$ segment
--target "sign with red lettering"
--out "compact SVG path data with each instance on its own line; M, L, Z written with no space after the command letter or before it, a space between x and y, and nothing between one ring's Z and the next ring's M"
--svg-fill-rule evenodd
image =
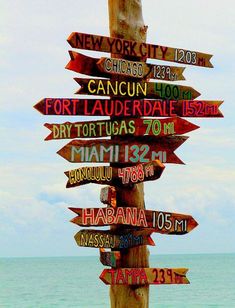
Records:
M44 115L76 116L78 115L83 116L99 116L122 117L173 117L177 116L184 117L224 117L218 107L224 102L222 101L208 101L204 100L200 101L196 100L157 100L135 99L86 99L64 98L45 98L38 102L34 107L37 110Z
M178 48L167 47L159 45L148 44L146 43L117 38L114 38L83 33L73 32L67 40L71 47L81 49L92 50L104 52L109 52L113 54L121 54L127 56L157 59L161 60L187 64L191 65L207 67L213 67L210 61L212 55L194 51Z
M105 96L120 97L151 98L162 99L185 100L183 99L191 100L197 98L201 94L191 87L187 86L179 85L164 83L140 81L131 81L125 80L121 81L115 80L98 79L78 78L76 76L75 81L82 87L75 93L78 94L92 95Z
M56 153L72 163L87 162L101 162L124 163L129 163L133 164L150 162L157 159L164 163L169 163L184 164L173 152L182 144L186 141L188 137L182 136L171 136L158 139L148 136L147 136L135 141L130 139L120 140L101 139L91 140L82 140L76 139L71 141Z
M100 248L100 262L105 266L118 267L120 266L120 262L121 256L120 251L107 251L103 248Z
M77 123L66 122L62 124L51 124L47 123L43 125L48 128L51 132L44 140L64 139L85 138L94 138L114 136L141 136L148 135L152 136L161 137L177 134L177 135L184 134L200 127L191 123L183 119L178 117L173 118L156 119L154 118L133 118L118 120L109 120L86 122L75 122Z
M101 274L99 278L106 284L111 285L143 285L152 284L156 285L163 284L188 284L190 283L186 276L188 269L184 268L119 268L117 269L104 269Z
M157 211L149 210L139 209L135 207L120 207L112 208L114 207L100 208L68 208L78 215L70 221L81 226L96 226L117 225L121 224L144 228L148 228L152 229L152 231L163 234L176 235L182 235L191 232L198 224L192 216L183 214Z
M88 247L101 248L124 249L144 245L149 245L154 246L155 244L151 237L152 230L125 230L123 234L113 234L111 230L106 231L96 230L88 230L84 229L79 231L75 236L75 239L78 245L79 246Z
M100 200L103 204L107 204L109 206L116 207L116 191L115 187L111 186L107 186L102 188L101 187L100 196Z
M125 59L110 58L106 58L102 57L101 59L93 58L73 51L69 51L71 59L65 68L76 72L82 74L99 77L105 77L107 78L113 75L117 75L130 77L137 78L145 78L165 80L170 81L181 80L185 80L183 75L184 67L180 67L159 65L155 65L143 62L125 60Z
M161 175L165 167L158 159L154 161L149 163L139 164L135 166L130 166L122 168L111 167L109 166L87 167L83 167L65 172L65 174L68 178L68 181L66 187L67 188L75 187L90 183L103 184L118 186L126 186L146 181L150 181L158 179Z

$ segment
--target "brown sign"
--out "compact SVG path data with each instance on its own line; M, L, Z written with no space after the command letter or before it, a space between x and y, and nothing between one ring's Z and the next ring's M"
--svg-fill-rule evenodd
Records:
M81 230L75 235L75 239L78 245L79 246L88 247L101 248L124 249L144 245L150 245L155 246L154 242L150 236L153 230L138 230L140 231L132 230L125 230L125 234L113 234L110 230L106 231L94 230Z
M73 32L69 37L67 41L74 48L107 52L114 54L121 54L127 56L156 59L181 63L199 66L208 67L213 67L210 61L212 55L207 54L195 51L185 50L186 49L168 47L157 45L150 44L123 39L118 38L114 38L83 33Z
M121 262L120 263L121 256L120 251L105 251L105 249L104 248L100 248L100 261L104 266L119 267Z
M173 118L156 119L154 118L145 118L141 119L137 118L133 118L118 120L105 120L101 121L81 122L74 122L76 123L67 122L60 124L53 123L53 124L47 123L43 125L48 128L51 132L44 140L64 139L85 138L94 138L114 136L141 136L148 135L152 136L161 137L177 134L177 135L184 134L200 127L191 123L183 119L178 117Z
M103 203L108 205L109 206L116 207L116 191L115 187L111 186L105 186L107 187L103 187L100 192L100 201Z
M135 99L87 99L65 98L45 98L38 102L34 107L37 110L44 115L76 116L78 115L83 116L99 116L122 117L173 117L177 116L186 117L224 117L218 107L224 102L222 101L208 101L204 100L200 101L195 100L157 100Z
M191 87L180 85L171 84L165 83L152 82L140 81L142 82L125 80L121 81L115 80L98 79L78 78L76 76L75 81L82 87L75 94L79 94L105 96L119 97L150 98L162 99L185 100L183 99L191 100L196 98L201 94Z
M186 276L188 269L184 268L119 268L117 269L104 269L101 274L99 278L106 284L111 285L143 285L152 284L156 285L163 284L188 284L190 283Z
M165 167L159 160L157 160L152 162L143 164L139 164L135 166L131 166L122 168L117 168L108 166L88 167L83 167L65 172L65 175L68 177L68 181L66 187L67 188L75 187L90 183L103 184L111 185L116 186L120 186L139 183L141 182L154 180L159 179Z
M155 79L171 81L180 80L185 80L183 75L184 67L179 67L160 65L155 65L143 62L134 61L130 61L125 59L109 58L104 58L104 57L99 60L97 64L99 68L102 72L106 74L126 76L126 77L141 78Z
M67 160L74 163L83 162L101 162L124 163L130 163L132 164L149 162L158 159L163 163L171 163L182 164L182 161L175 155L173 151L186 141L188 137L182 136L171 136L158 139L148 136L135 141L131 140L120 140L116 141L107 139L85 140L73 140L58 151L57 154L58 154Z
M109 207L105 208L68 208L78 215L70 221L74 223L81 226L95 226L118 225L118 224L127 225L144 228L149 228L156 232L163 234L176 235L182 235L188 233L194 229L198 224L192 216L183 214L157 211L150 210L138 209L135 207L117 207L115 208Z

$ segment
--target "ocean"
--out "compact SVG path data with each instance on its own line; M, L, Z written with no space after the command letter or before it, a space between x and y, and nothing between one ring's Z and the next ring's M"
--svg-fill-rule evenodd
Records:
M87 257L62 257L40 258L0 258L0 307L3 308L49 308L53 307L64 308L76 307L87 308L100 308L109 307L109 286L105 285L99 278L100 273L104 267L100 264L98 256L91 256ZM190 285L154 285L150 287L150 308L161 307L183 308L196 307L226 307L230 308L235 307L235 254L194 254L190 255L154 255L150 257L150 267L186 267L190 269L187 275L190 281Z

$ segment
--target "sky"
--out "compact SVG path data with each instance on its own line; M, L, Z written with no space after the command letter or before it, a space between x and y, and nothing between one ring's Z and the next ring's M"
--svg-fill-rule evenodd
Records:
M49 132L43 125L45 122L54 123L90 120L95 118L76 117L43 116L32 107L44 97L75 97L74 92L79 88L73 78L79 75L64 68L69 60L68 50L72 50L66 40L70 33L75 31L109 36L107 0L65 1L57 1L1 0L0 5L0 134L1 142L0 165L0 257L60 256L98 255L97 249L78 247L73 237L80 228L68 221L75 216L67 207L100 207L99 195L102 186L94 184L85 185L78 188L65 189L66 179L64 171L84 166L69 163L55 153L69 140L43 141ZM181 83L193 87L202 94L198 99L217 100L224 100L221 110L225 118L187 119L201 128L186 135L191 137L175 152L187 165L167 165L160 180L145 183L145 201L147 209L175 212L192 215L200 225L190 233L182 236L154 234L155 247L150 247L151 254L223 253L234 252L235 183L234 142L235 125L233 120L235 108L233 93L235 78L234 56L235 52L234 36L235 28L235 2L231 0L217 1L168 0L162 1L142 0L144 22L148 27L147 42L162 45L200 51L214 55L212 59L213 69L192 66L188 65L184 73L187 80ZM108 54L84 50L80 52L94 57L100 57ZM151 63L168 63L154 60L147 60Z

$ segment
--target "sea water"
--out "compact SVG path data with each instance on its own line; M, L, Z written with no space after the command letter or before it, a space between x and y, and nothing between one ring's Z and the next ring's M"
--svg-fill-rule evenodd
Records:
M78 307L85 308L98 308L109 307L109 286L105 285L99 278L99 276L104 267L100 263L98 257L91 256L87 257L62 257L40 258L0 258L0 308L35 308L33 307L47 308L55 307L62 308ZM151 256L150 261L150 267L186 267L190 269L187 275L191 283L188 285L154 285L150 287L150 308L161 307L183 308L194 307L226 307L230 308L235 307L235 254L196 254L192 255L159 255Z

